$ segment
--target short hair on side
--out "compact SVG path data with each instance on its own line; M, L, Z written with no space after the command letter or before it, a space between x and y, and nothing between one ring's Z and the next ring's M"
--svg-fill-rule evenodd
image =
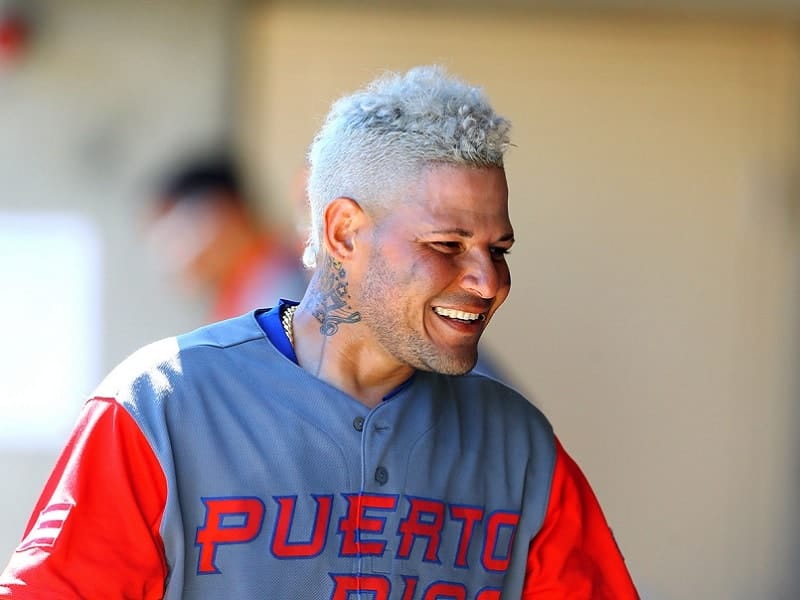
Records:
M510 145L509 136L510 122L495 112L482 89L468 84L448 74L441 65L418 66L404 73L387 73L361 89L334 102L323 125L315 137L308 152L309 175L307 189L311 215L311 232L303 257L304 264L310 268L315 266L321 247L324 211L329 202L339 197L353 198L365 207L386 207L415 181L426 166L437 163L481 167L503 167L504 153Z

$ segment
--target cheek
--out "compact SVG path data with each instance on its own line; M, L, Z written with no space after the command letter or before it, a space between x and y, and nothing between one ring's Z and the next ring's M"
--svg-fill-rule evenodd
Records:
M455 266L452 260L447 259L441 259L421 261L415 265L414 272L414 285L420 292L430 296L438 295L448 290L459 288L460 273L459 269Z
M422 251L411 255L389 258L390 263L396 268L398 278L408 285L420 288L429 288L446 287L455 276L457 270L451 257L432 251Z

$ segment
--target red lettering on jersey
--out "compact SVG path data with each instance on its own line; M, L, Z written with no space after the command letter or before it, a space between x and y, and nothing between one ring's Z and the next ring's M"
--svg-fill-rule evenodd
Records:
M414 598L418 582L418 577L414 576L403 576L404 586L404 591L401 600L413 600Z
M499 511L489 516L486 529L486 536L482 556L482 564L487 571L503 572L507 569L510 562L514 536L519 520L519 515L515 513ZM510 528L511 530L504 556L496 556L500 532L505 528Z
M385 576L375 575L337 574L330 574L334 581L334 589L330 600L349 600L351 593L362 592L370 593L374 594L370 600L388 600L390 591L390 582Z
M197 529L195 541L195 545L200 546L197 570L198 574L216 574L221 573L215 563L217 547L224 544L238 544L250 542L257 537L260 532L263 520L265 507L262 501L256 497L243 497L239 498L201 498L207 509L203 526ZM234 519L238 520L236 524L225 524Z
M435 582L428 587L424 595L423 600L466 600L466 589L462 584L447 582Z
M319 555L324 549L326 541L326 536L331 517L333 496L320 496L314 495L313 497L317 504L310 540L306 542L289 541L297 500L297 496L273 497L278 504L278 512L271 545L271 550L274 556L281 559L296 558L309 558Z
M403 559L409 559L416 538L423 538L427 540L426 550L422 560L439 563L438 554L441 542L441 535L444 522L445 504L440 501L428 499L409 497L410 506L407 517L400 522L398 532L401 536L396 558Z
M450 515L451 519L463 522L454 566L462 568L469 568L467 557L471 540L476 526L483 518L484 512L484 508L465 506L450 506Z
M343 494L348 504L346 515L339 520L338 531L342 536L340 555L345 556L381 556L384 552L386 545L386 540L361 541L361 533L383 533L385 526L385 517L367 516L367 510L375 510L392 511L396 509L397 498L392 496L372 494Z
M501 592L502 590L494 588L485 588L480 590L476 596L474 600L501 600Z

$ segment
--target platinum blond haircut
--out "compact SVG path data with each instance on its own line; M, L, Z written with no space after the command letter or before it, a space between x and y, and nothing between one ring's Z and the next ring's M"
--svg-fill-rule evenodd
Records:
M364 208L385 208L398 201L405 192L420 176L423 169L430 164L449 164L480 167L502 167L504 154L509 145L509 121L495 113L483 91L450 76L440 66L420 66L403 74L389 73L375 80L362 89L335 102L308 152L309 171L307 189L311 215L310 235L303 257L304 265L313 268L321 251L325 209L330 202L339 197L352 198Z

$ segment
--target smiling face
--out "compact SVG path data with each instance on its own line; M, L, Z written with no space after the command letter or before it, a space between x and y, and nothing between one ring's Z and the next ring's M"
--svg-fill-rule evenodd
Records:
M404 201L380 218L371 233L362 272L363 276L356 303L363 320L385 351L399 361L418 369L453 374L464 374L476 364L478 340L495 311L505 300L510 290L510 275L505 256L513 243L513 230L508 216L506 179L503 169L437 165L425 170L419 184Z

